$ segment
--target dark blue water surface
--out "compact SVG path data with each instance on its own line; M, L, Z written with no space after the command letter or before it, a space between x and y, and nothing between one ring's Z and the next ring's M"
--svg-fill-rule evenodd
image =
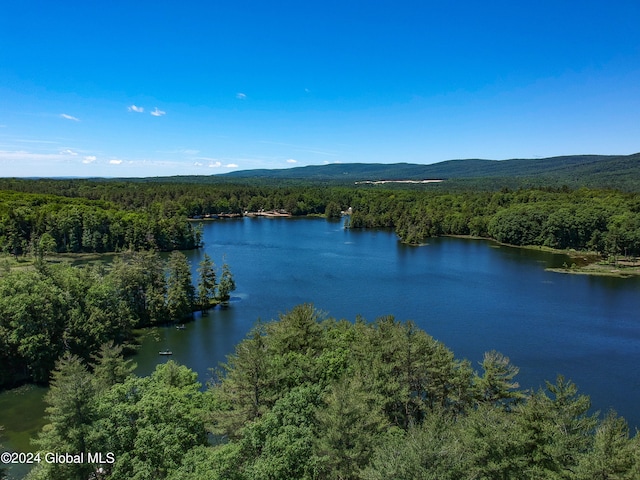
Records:
M146 374L167 357L158 356L158 350L171 349L174 359L196 370L204 383L209 375L208 369L220 364L258 319L271 320L300 303L310 302L329 316L354 320L359 314L369 320L392 313L398 320L410 320L452 349L458 358L467 358L478 368L484 352L496 348L520 367L519 382L523 388L538 388L561 373L575 382L582 392L590 395L595 409L605 411L612 407L633 426L640 425L640 280L562 274L544 270L571 261L563 255L499 246L489 241L452 238L433 239L419 248L402 245L391 231L345 230L342 223L316 219L282 219L248 218L203 223L205 248L187 254L192 262L195 282L197 263L207 252L219 266L224 260L230 265L238 286L228 309L216 309L186 325L186 329L160 328L147 337L136 360L140 374Z

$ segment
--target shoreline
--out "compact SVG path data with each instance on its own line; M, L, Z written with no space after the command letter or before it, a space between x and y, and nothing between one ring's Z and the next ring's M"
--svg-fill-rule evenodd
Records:
M539 245L524 245L520 246L503 243L491 238L469 235L442 235L444 237L491 241L498 245L540 251L557 254L563 254L577 261L566 267L548 267L544 269L551 272L567 274L602 276L621 278L631 278L640 276L640 261L635 261L621 260L615 265L606 262L600 254L592 251L580 251L572 249L557 249L550 247Z

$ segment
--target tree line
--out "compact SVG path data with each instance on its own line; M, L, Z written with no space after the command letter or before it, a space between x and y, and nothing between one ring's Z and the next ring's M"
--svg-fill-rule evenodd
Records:
M407 243L418 244L430 237L445 235L469 235L489 238L505 243L518 246L525 245L546 246L558 249L591 250L605 256L614 255L640 255L640 197L636 194L583 189L573 191L569 190L532 189L513 191L506 189L499 192L418 193L412 192L388 192L366 197L354 204L350 224L351 228L369 228L382 227L393 228L401 240Z
M184 254L174 250L165 261L157 251L126 252L116 257L110 265L76 267L37 262L34 269L17 269L0 272L0 387L9 386L24 381L46 383L57 359L67 352L89 361L102 344L113 340L116 344L133 343L133 329L189 318L194 310L206 310L221 302L228 302L236 283L226 262L219 271L211 259L206 253L199 265L197 284L193 284L190 265Z
M417 245L430 237L442 235L470 235L484 237L515 245L538 245L561 249L592 250L604 256L640 255L640 197L638 193L627 193L611 190L555 188L530 188L515 190L447 190L444 185L395 188L371 186L273 186L166 182L156 181L24 180L0 179L0 187L13 189L0 195L0 248L8 252L48 252L115 251L130 248L158 248L162 250L194 248L200 244L200 232L186 219L212 214L265 210L285 210L294 215L322 215L338 219L350 206L353 212L347 224L351 228L393 228L402 242Z
M59 253L114 252L128 250L157 249L161 251L182 250L197 248L201 243L201 232L180 215L159 215L147 211L125 210L118 205L101 201L62 197L58 195L15 193L17 192L0 192L0 251L17 256L28 254L37 256Z
M114 463L74 465L39 464L28 479L83 480L99 467L112 479L231 480L276 480L489 479L548 480L637 479L640 474L640 436L631 437L626 422L612 411L606 414L590 413L590 401L572 382L561 377L537 391L521 390L516 380L518 370L507 357L495 351L487 352L476 368L469 361L457 359L449 349L409 322L399 322L390 315L369 323L360 318L353 322L324 317L310 305L299 305L273 322L258 323L215 374L204 393L193 372L172 362L158 366L150 377L135 377L117 349L107 345L89 362L67 353L57 364L47 398L49 424L41 431L36 444L43 451L113 451Z

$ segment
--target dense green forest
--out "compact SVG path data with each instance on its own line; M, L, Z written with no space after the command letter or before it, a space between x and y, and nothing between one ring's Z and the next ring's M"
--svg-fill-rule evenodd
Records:
M112 479L238 480L385 479L514 479L522 480L571 479L640 479L640 436L630 437L626 422L614 413L591 414L589 397L579 393L573 383L561 377L537 391L520 391L516 378L519 369L497 351L487 352L478 364L456 358L448 348L411 324L387 316L370 323L361 318L353 322L322 317L311 305L300 305L271 323L258 323L213 377L204 393L193 372L172 362L158 366L152 376L140 378L130 374L132 369L117 347L106 345L89 362L67 352L57 363L47 401L48 422L35 443L42 452L112 452L115 460L101 465ZM100 464L58 464L41 462L29 475L29 480L85 480Z
M198 268L198 278L194 287L189 263L182 253L175 251L164 261L156 251L129 252L114 258L110 265L76 267L37 262L35 268L7 270L0 273L0 388L27 381L46 383L57 359L65 353L71 353L87 361L97 352L101 345L113 340L116 344L133 343L133 329L188 318L194 310L205 310L218 303L228 301L236 285L230 270L226 263L219 271L206 253Z
M164 251L191 249L200 246L200 235L181 215L159 213L147 210L126 209L108 202L48 194L26 194L3 190L0 194L0 249L14 255L32 254L96 252L109 252L126 250L157 249Z
M200 244L200 232L187 219L213 214L282 209L294 215L323 215L339 218L340 212L352 208L352 214L347 225L352 228L393 228L403 242L417 244L430 237L441 235L472 235L490 238L513 245L538 245L561 249L592 250L604 256L640 255L640 194L608 190L553 188L448 191L427 186L419 188L296 186L281 187L265 186L74 180L25 180L5 179L0 182L0 188L11 189L0 193L0 249L8 253L99 252L146 248L165 250L194 248Z

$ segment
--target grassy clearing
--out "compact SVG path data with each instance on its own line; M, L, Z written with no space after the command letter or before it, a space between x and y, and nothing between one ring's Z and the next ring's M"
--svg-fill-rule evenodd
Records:
M109 253L63 253L44 256L43 259L46 263L56 264L65 263L72 265L82 265L105 264L111 263L116 256L121 254L111 252ZM16 270L21 270L34 268L37 260L32 256L20 256L16 257L12 255L0 254L0 273Z

